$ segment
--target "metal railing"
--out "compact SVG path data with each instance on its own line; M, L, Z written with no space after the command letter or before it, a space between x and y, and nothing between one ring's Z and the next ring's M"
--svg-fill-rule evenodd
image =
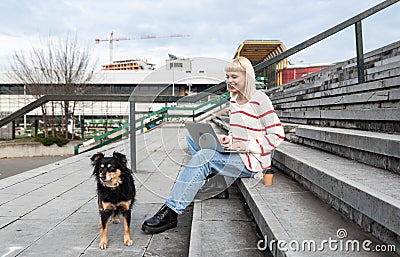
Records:
M135 131L139 131L143 132L147 125L153 125L150 127L155 127L164 121L179 120L190 120L194 121L201 116L210 114L213 109L222 108L223 105L229 103L229 92L226 92L203 103L189 107L182 106L164 107L158 110L137 119L136 119L134 123L140 123L140 125L135 127ZM74 150L75 155L95 149L117 141L127 137L130 133L131 124L128 123L115 129L86 141L75 145Z
M262 74L266 74L268 67L274 65L280 61L302 50L335 34L345 29L350 26L355 25L355 36L356 46L357 62L358 78L358 82L361 83L365 82L364 65L363 39L362 34L362 20L400 1L400 0L387 0L337 25L295 46L274 57L273 57L254 66L255 72Z

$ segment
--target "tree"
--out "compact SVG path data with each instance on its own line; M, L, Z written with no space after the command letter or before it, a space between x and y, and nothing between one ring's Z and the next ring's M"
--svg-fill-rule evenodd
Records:
M47 94L63 94L67 95L76 94L84 94L88 88L88 83L93 79L96 63L92 61L90 47L79 45L77 36L71 38L69 35L62 39L57 39L49 38L46 44L42 44L44 47L32 47L31 51L27 54L21 52L15 52L11 61L11 76L25 85L27 90L27 94L31 94L37 99ZM76 102L63 101L61 104L62 113L62 128L64 136L68 139L68 132L67 128L68 120L70 116L74 117ZM50 122L53 136L55 136L55 114L57 107L57 103L50 103L51 106L50 111ZM47 105L43 105L42 108L44 127L44 136L48 138L48 129L47 125L49 110ZM74 133L71 134L73 139Z

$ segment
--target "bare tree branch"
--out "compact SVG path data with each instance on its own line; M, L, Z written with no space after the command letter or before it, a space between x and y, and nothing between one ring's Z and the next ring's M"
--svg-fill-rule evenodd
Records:
M41 48L33 46L28 55L21 52L15 52L11 63L10 64L12 73L11 74L12 78L22 83L26 86L27 93L33 95L36 99L46 94L81 94L85 93L88 87L88 83L92 80L97 63L92 61L91 48L79 45L78 36L71 37L68 35L64 38L58 38L58 40L49 38L46 44L43 44ZM76 103L70 103L66 100L62 106L64 135L68 139L68 134L67 127L69 116L74 116ZM45 136L47 136L47 119L45 123L47 112L46 105L42 109L45 126ZM52 122L51 126L54 128L55 116L55 108L51 108Z

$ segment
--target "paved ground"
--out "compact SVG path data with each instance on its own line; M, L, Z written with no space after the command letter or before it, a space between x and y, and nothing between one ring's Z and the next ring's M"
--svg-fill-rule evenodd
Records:
M185 156L178 143L183 143L184 137L176 134L177 128L155 130L138 138L138 170L135 176L138 193L132 216L132 236L135 243L130 247L125 247L122 242L123 224L110 225L109 242L109 248L104 251L98 249L99 238L97 201L95 193L95 182L91 174L91 168L89 158L96 151L75 156L41 167L0 180L0 246L0 256L180 256L187 256L190 231L191 215L190 208L188 213L180 217L178 228L159 235L154 235L145 234L140 230L140 226L144 219L153 215L162 204L182 166ZM108 146L101 150L108 155L115 151L129 154L127 141Z
M184 257L188 256L193 208L188 208L187 212L179 217L178 227L158 235L152 235L142 232L140 228L143 221L154 214L164 201L183 166L190 157L187 153L185 138L186 130L175 127L166 126L137 137L137 171L134 175L137 189L137 198L132 214L131 231L133 244L130 248L123 245L123 224L111 224L109 231L109 244L106 250L99 250L99 220L95 184L89 159L91 155L98 151L104 152L107 156L117 151L130 155L128 141L113 144L97 150L68 158L12 176L0 180L0 247L0 257L19 256L38 256L42 257L63 256L140 256L144 257L159 256ZM226 229L234 229L238 237L245 237L249 245L242 247L254 249L258 241L254 228L254 223L250 222L248 216L244 217L240 225L243 229L238 230L236 225L240 220L229 222L223 216L219 216L216 220L222 219L219 223L220 228L226 224ZM240 205L238 196L223 202L211 200L205 206L210 206L207 219L212 218L212 211L219 215L227 215L224 208ZM209 223L204 223L203 235L214 240L224 240L226 232ZM215 242L209 253L219 254L218 245L225 246L220 242ZM227 252L224 256L251 256L249 255L235 254Z
M22 172L37 168L52 163L56 163L61 160L65 159L72 156L50 156L46 157L41 157L7 158L0 158L0 179L4 179L4 178L18 174Z

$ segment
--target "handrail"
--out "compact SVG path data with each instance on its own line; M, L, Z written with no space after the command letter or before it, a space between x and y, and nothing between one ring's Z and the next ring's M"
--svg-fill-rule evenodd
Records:
M205 102L195 107L182 107L174 106L176 107L171 107L171 110L192 110L194 111L202 108L207 105L215 102L218 101L223 98L225 99L229 96L229 92L226 92L218 96Z
M152 117L164 114L164 115L153 120L138 127L136 127L136 131L143 129L146 125L146 124L164 120L164 116L170 111L174 110L193 111L193 113L189 115L172 115L175 117L181 117L196 118L222 105L224 103L219 101L222 99L229 99L229 91L224 93L212 99L197 106L191 107L175 107L177 106L169 107L164 107L158 110L139 118L134 121L137 122L141 122ZM74 145L74 155L98 148L121 139L129 133L129 132L123 134L104 141L107 137L124 129L128 129L130 127L130 123L127 123L117 128L103 134L81 143ZM79 152L79 148L83 146L87 146L95 143L99 143L81 152ZM195 114L194 112L210 104L212 104L210 107L200 112Z
M364 82L363 55L362 36L361 25L361 21L366 18L400 1L400 0L387 0L343 22L313 37L273 57L254 66L255 73L258 72L302 50L320 41L337 33L354 24L356 32L356 42L358 66L358 73L359 82Z
M156 111L150 113L145 116L138 118L137 121L144 121L144 120L152 117L153 116L167 112L171 107L164 107Z
M125 129L129 128L129 124L125 124L121 126L103 134L99 136L97 136L91 139L81 143L75 145L74 148L74 153L75 155L79 153L79 147L84 146L90 145L91 144L97 142L103 143L103 140L107 138L107 137L124 129ZM90 148L93 149L94 149L94 147Z

